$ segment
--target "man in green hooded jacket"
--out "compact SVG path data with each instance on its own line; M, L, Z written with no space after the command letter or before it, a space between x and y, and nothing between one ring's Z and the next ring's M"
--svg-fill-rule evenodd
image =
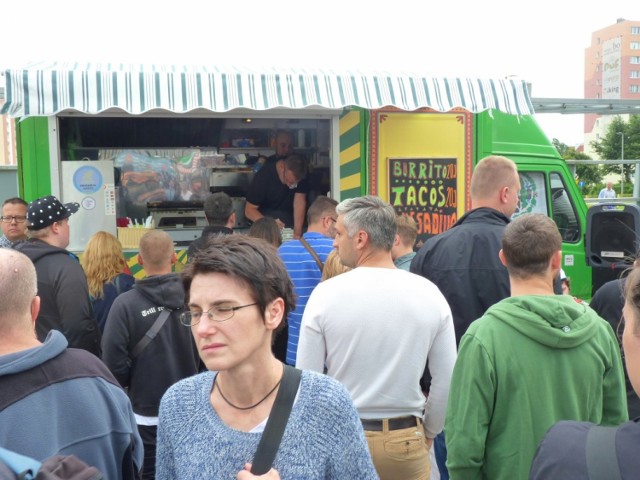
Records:
M528 214L513 220L505 229L500 257L509 272L511 295L488 309L484 316L472 324L462 338L452 378L445 426L448 452L447 466L451 479L526 479L537 447L547 430L559 420L576 420L616 426L628 419L623 372L619 348L612 328L581 300L565 295L554 295L553 284L562 266L561 238L553 221L544 215Z

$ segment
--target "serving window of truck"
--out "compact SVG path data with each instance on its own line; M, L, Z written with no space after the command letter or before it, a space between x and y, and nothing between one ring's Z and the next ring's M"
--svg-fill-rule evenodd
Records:
M168 118L149 116L136 117L112 116L99 118L74 115L61 115L57 117L58 138L62 172L61 193L63 198L82 202L82 195L73 179L81 171L86 173L89 164L93 169L105 167L100 172L105 184L113 186L114 207L101 216L85 220L94 222L93 229L111 231L115 224L126 226L130 221L135 225L152 224L167 231L180 247L199 237L206 224L203 208L204 197L211 192L226 192L232 199L237 219L234 228L245 229L249 226L244 216L245 198L260 159L274 155L276 133L282 130L292 133L294 152L305 157L309 164L310 200L321 194L326 195L331 189L329 157L330 123L329 118L271 117L186 117L178 114ZM78 247L89 238L78 237Z

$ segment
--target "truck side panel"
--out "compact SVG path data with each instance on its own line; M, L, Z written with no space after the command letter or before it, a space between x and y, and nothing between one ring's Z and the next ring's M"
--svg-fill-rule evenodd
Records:
M51 180L48 132L48 117L31 117L17 122L16 137L17 141L18 171L19 188L21 197L27 201L43 196L51 194Z

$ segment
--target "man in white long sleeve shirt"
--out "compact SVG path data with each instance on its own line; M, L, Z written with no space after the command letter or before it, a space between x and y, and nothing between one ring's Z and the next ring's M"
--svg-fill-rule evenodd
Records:
M424 278L396 268L390 255L396 232L396 215L392 206L374 195L344 200L337 207L336 235L334 243L343 264L355 269L318 285L309 298L303 317L296 366L322 372L326 365L328 374L343 383L349 391L361 418L374 463L381 480L429 478L429 450L432 440L443 428L450 379L456 357L455 337L450 307L436 286ZM419 383L428 358L432 381L429 398L425 399Z

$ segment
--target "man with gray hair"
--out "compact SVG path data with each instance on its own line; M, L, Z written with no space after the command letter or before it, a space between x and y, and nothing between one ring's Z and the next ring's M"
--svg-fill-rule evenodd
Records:
M0 445L15 452L41 461L54 455L74 455L86 463L96 467L109 479L135 479L142 465L142 443L137 431L131 405L125 393L101 361L94 356L82 350L67 348L67 339L58 331L52 329L41 343L36 336L35 326L41 304L38 294L35 268L29 258L14 249L0 249L0 333Z
M361 418L376 470L382 480L429 478L429 450L432 440L443 428L450 379L456 357L455 339L450 308L437 287L426 279L395 267L391 254L396 234L396 213L390 204L372 195L343 201L336 207L337 217L334 245L343 264L354 269L317 285L310 297L303 315L296 367L322 372L326 365L328 374L343 383L349 391ZM428 358L433 380L431 391L427 400L418 384Z
M207 196L204 201L204 213L209 225L203 229L202 235L190 244L187 253L187 258L190 259L199 251L204 248L211 237L221 234L232 234L234 225L236 221L236 216L233 207L233 202L230 196L224 192L217 192Z

